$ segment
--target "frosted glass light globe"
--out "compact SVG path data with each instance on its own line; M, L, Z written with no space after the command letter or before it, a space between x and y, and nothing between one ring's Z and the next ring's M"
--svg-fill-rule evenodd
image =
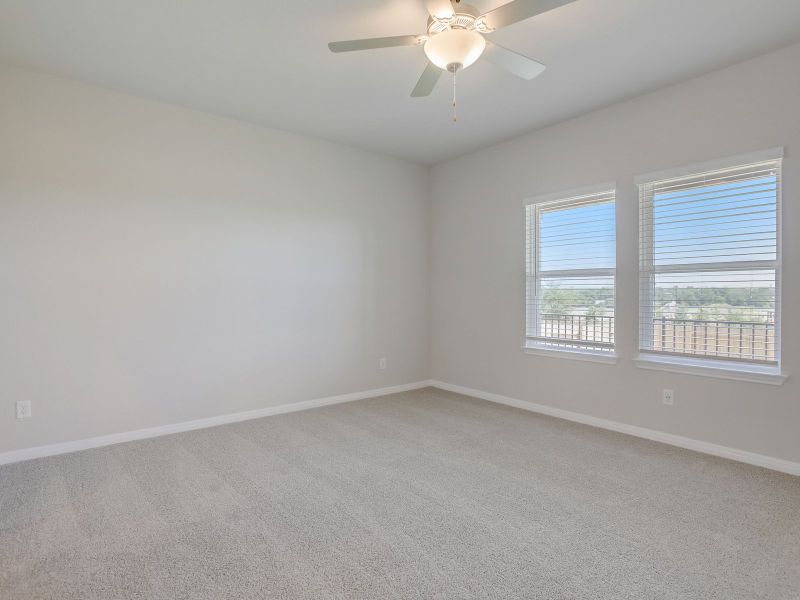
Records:
M484 37L480 33L464 29L448 29L430 37L424 45L424 52L433 64L445 70L454 71L469 67L480 57L485 48L486 44Z

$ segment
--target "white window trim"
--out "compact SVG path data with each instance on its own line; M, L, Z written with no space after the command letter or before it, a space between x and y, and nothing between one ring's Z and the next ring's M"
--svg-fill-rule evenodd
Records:
M610 351L563 347L558 347L534 340L524 339L522 349L525 354L608 364L616 364L618 360L616 349L616 335L614 345ZM527 229L527 209L532 205L547 204L573 198L606 192L613 191L615 198L615 233L616 231L616 203L617 181L609 181L608 182L543 194L525 199L524 206L526 213L526 231ZM614 278L614 292L615 296L614 309L614 319L616 324L617 318L616 297L617 291L616 260L615 267L607 270ZM527 291L527 270L525 275L525 288ZM602 269L592 269L591 271L599 271ZM538 238L538 222L537 224L537 240ZM527 312L527 300L525 308Z
M592 185L579 187L566 190L561 190L529 197L524 200L524 208L536 204L542 204L572 198L605 192L618 189L616 181L608 181L608 182Z
M769 149L692 164L669 169L641 174L634 178L634 182L637 186L662 180L694 175L698 173L734 168L738 166L784 158L784 147L775 147Z
M555 358L559 358L606 364L615 364L619 361L615 351L603 352L586 349L568 348L560 348L538 343L534 341L529 340L523 344L522 349L525 354Z
M670 372L757 383L777 385L782 385L788 376L780 372L780 367L771 365L760 365L715 359L679 357L666 355L658 355L642 352L633 360L637 367L645 369Z
M764 365L699 356L697 358L647 352L642 349L634 362L640 368L768 384L782 385L789 375L782 372L781 349L781 328L782 264L782 174L778 181L776 215L775 304L776 342L776 365ZM642 174L634 178L638 194L642 185L662 180L687 176L708 171L722 170L752 163L780 160L784 157L784 147L777 147L763 150L661 171ZM641 346L641 310L642 294L647 295L648 290L642 289L641 263L639 269L639 329L637 345ZM639 218L640 225L642 216L640 211Z

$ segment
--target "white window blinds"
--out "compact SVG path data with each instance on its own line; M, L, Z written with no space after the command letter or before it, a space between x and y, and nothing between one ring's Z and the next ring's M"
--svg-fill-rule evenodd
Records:
M614 351L616 238L615 217L615 192L611 190L549 202L531 204L526 207L527 244L526 251L527 288L526 293L527 322L526 343L528 347L546 347L587 351L610 352Z
M778 361L779 337L776 300L779 242L780 159L682 177L640 184L640 348L643 352L771 364Z

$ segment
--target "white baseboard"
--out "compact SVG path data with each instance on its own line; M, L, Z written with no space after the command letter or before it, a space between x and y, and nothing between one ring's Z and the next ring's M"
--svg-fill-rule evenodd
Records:
M0 465L49 456L62 454L125 442L155 437L253 419L315 408L413 390L431 386L430 380L411 383L293 403L284 404L243 412L233 413L177 423L65 442L4 452L0 454Z
M685 437L565 410L435 380L428 380L406 384L268 407L245 412L233 413L178 423L54 444L9 451L0 454L0 465L37 458L62 454L125 442L155 437L303 410L419 389L430 386L465 395L600 428L630 435L790 474L800 476L800 463L754 453Z
M800 476L800 463L794 462L702 441L668 433L556 408L544 405L439 381L433 380L430 385L437 388L502 404L571 421L671 445L695 451L794 475Z

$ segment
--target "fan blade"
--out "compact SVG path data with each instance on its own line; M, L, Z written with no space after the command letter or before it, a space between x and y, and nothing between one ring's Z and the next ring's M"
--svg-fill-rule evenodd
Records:
M482 57L492 64L524 79L531 80L543 72L546 67L541 63L525 56L488 41Z
M570 3L576 0L514 0L495 9L481 16L477 21L484 23L489 31L494 31L512 24Z
M435 18L442 20L446 20L452 18L455 13L450 0L425 0L426 7L430 15Z
M329 49L334 53L382 48L400 46L420 45L428 38L424 35L406 35L404 36L399 36L353 40L334 42L328 44Z
M443 70L429 62L419 79L411 94L411 97L422 97L430 95L434 88Z

